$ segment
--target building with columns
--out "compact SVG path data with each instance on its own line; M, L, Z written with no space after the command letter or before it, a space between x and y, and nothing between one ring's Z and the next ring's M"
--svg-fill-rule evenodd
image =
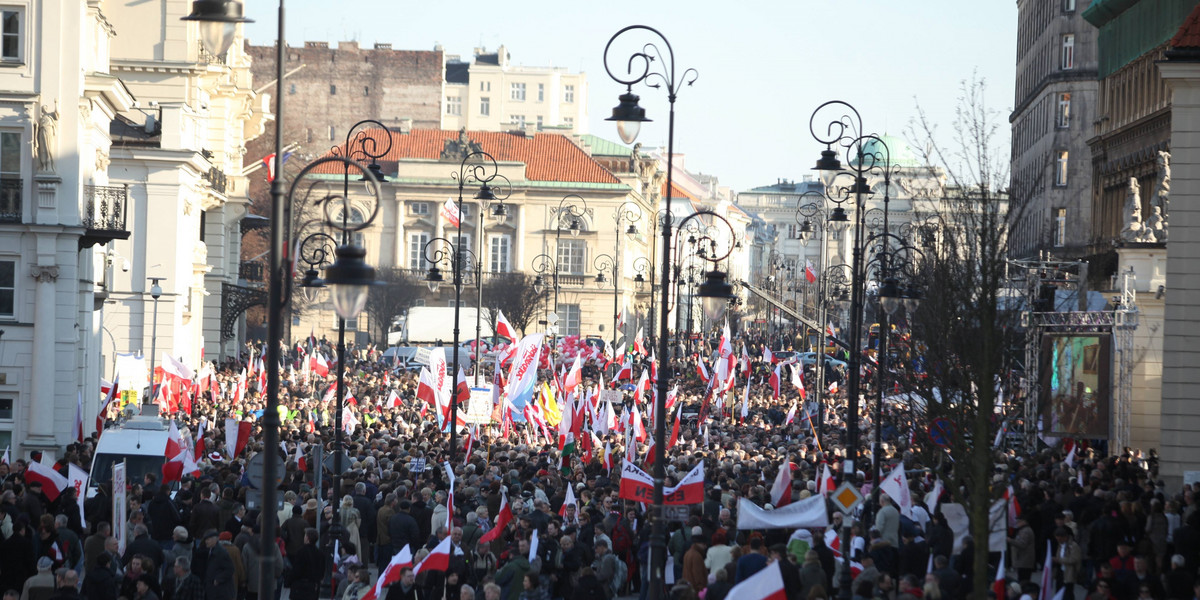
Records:
M132 237L112 243L106 251L113 258L100 285L108 298L103 311L107 343L103 349L104 365L113 365L115 353L144 354L149 364L162 365L162 354L169 354L195 370L203 359L216 359L237 346L237 340L223 337L222 313L238 281L242 218L248 213L248 181L241 171L247 142L261 135L272 113L269 97L253 92L249 55L239 35L224 56L211 56L201 47L196 24L179 20L190 10L186 1L159 4L124 3L104 11L118 31L138 31L142 34L117 36L112 43L112 67L138 99L138 106L116 117L112 126L113 148L108 174L111 182L125 186L130 195L129 221ZM161 278L162 296L155 302L149 295L152 277ZM145 31L147 23L161 24L157 30ZM153 346L158 356L149 356ZM113 378L111 369L103 376Z
M102 275L105 243L129 237L126 189L109 180L110 124L117 114L130 109L135 99L128 88L110 69L109 46L117 30L102 10L112 6L99 0L65 0L0 7L5 27L4 43L0 45L0 445L12 448L14 458L39 449L55 457L70 440L78 402L85 401L84 423L94 416L102 373L100 317L101 296L94 294L94 282Z

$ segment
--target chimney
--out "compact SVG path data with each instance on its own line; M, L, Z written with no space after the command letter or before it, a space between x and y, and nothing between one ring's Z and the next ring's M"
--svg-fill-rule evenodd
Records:
M412 129L413 123L413 119L410 117L400 118L399 132L406 135L410 133Z
M338 43L338 50L359 50L358 41L343 41Z
M373 45L375 50L392 50L392 43L383 43L377 42Z

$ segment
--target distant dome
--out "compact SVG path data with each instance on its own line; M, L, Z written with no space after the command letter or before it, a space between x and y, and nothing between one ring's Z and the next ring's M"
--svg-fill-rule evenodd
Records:
M864 155L876 154L880 160L890 158L891 166L908 167L921 167L919 160L905 141L895 136L885 134L877 137L886 145L886 150L874 137L863 144L863 151ZM851 162L857 165L857 158Z

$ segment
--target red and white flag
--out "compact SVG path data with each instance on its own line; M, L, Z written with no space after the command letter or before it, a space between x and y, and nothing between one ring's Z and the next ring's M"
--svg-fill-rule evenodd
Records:
M49 501L54 502L58 498L60 494L69 484L68 480L52 468L44 466L40 462L34 461L29 463L24 474L24 478L27 483L34 481L41 483L43 488L43 492Z
M605 471L611 473L612 468L613 464L611 456L611 445L606 441L604 451L603 460L602 464Z
M811 261L806 259L805 274L806 281L810 284L815 283L817 279L817 275L813 264Z
M831 471L828 464L824 464L823 466L822 475L819 484L818 495L827 495L837 488Z
M318 351L313 353L309 360L309 366L312 372L321 377L327 376L329 371L329 366L324 356L321 352Z
M398 408L401 404L401 398L394 389L389 391L389 394L385 402L385 406L389 408Z
M1053 574L1052 563L1053 553L1050 539L1047 541L1047 550L1045 554L1045 560L1042 574L1038 600L1051 600L1055 595L1055 591L1053 583Z
M634 352L643 355L647 354L644 344L643 331L643 327L639 326L639 328L633 342Z
M569 395L577 388L582 381L582 363L580 357L577 355L571 368L563 379L563 389L564 395Z
M101 391L105 393L105 397L97 414L96 419L96 430L97 434L102 433L105 419L109 407L117 395L119 387L119 374L106 389L103 380L101 384Z
M448 197L441 209L441 216L447 220L453 227L458 227L461 219L461 214L457 205L452 198Z
M763 347L762 361L768 364L772 364L775 362L773 352L766 346Z
M193 460L198 461L202 459L205 453L205 439L206 421L201 421L196 434L193 437Z
M502 502L499 509L495 526L493 527L479 539L479 543L489 543L496 539L501 535L513 518L513 514L507 497L507 493L504 487L501 487Z
M1007 597L1005 590L1007 584L1006 579L1005 567L1006 549L1002 549L1001 555L995 579L993 589L998 599L1003 599Z
M738 600L787 600L781 569L778 563L772 563L730 589L725 597Z
M451 552L453 548L452 543L452 538L447 536L419 563L414 567L413 571L414 575L418 574L423 571L440 571L444 572L448 569Z
M785 421L785 426L790 425L794 422L795 417L797 408L795 403L793 402L787 414Z
M252 423L248 421L241 421L231 418L225 420L226 451L230 458L235 458L240 454L247 444L249 440Z
M307 463L304 451L301 444L297 443L296 448L296 459L297 467L300 472L307 472Z
M769 384L773 393L773 399L780 399L781 381L782 376L781 373L781 365L776 365L769 378Z
M188 455L186 447L175 422L171 421L168 438L165 451L165 455L168 459L161 468L162 476L162 482L166 484L181 480L184 468L185 459Z
M681 426L681 416L683 405L684 404L680 403L672 428L669 439L666 446L667 451L674 447L678 440Z
M1017 519L1021 513L1021 509L1012 486L1009 485L1003 496L1007 505L1007 526L1010 528L1015 528Z
M83 441L83 414L82 391L77 391L77 403L75 419L73 426L73 432L72 436L77 442L82 443Z
M772 503L776 509L781 508L792 502L792 482L790 461L785 460L781 466L772 486L770 491Z
M87 524L84 513L84 505L89 478L88 472L71 462L68 467L68 483L75 491L75 495L79 511L81 522L85 525Z
M402 577L402 571L406 568L412 566L412 555L410 547L406 544L399 552L394 555L380 575L375 585L363 596L362 600L377 600L383 593L384 588L392 585L400 581Z
M632 361L628 356L621 366L621 367L616 376L616 380L620 381L623 380L628 380L632 378Z
M568 506L576 506L578 509L578 502L572 484L568 484L566 487L566 492L564 500L558 512L559 516L566 517ZM577 510L576 515L579 514Z
M510 340L510 342L514 342L518 339L515 330L504 316L502 311L497 310L495 334L506 338Z
M802 400L806 400L806 393L801 374L801 366L797 363L790 364L791 376L791 383L796 389Z

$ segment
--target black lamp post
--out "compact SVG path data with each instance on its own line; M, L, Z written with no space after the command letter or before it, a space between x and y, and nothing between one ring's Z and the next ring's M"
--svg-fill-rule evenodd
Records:
M328 217L329 206L340 202L345 213L350 210L348 196L329 193L321 197L322 181L305 186L302 196L307 200L319 199L326 202L322 225L346 232L359 231L368 226L378 214L379 180L370 169L345 157L333 156L320 159L307 166L293 181L288 194L284 193L283 161L284 81L286 56L284 0L279 0L277 13L278 25L276 49L274 152L274 170L278 175L271 183L271 213L270 220L267 354L266 358L267 380L266 403L262 419L264 457L263 480L268 483L262 492L263 514L261 546L268 549L275 542L278 525L273 518L278 490L269 483L277 480L276 465L279 449L279 416L280 366L284 313L291 291L291 267L296 258L286 254L285 237L295 237L289 215L301 181L310 173L319 173L335 164L361 171L375 202L370 218L355 224L339 223ZM374 270L365 264L363 249L344 244L335 250L336 260L327 270L325 282L330 286L336 310L342 318L355 318L365 302L367 287L374 282ZM194 0L190 14L182 20L198 22L202 44L209 53L218 56L223 55L232 43L237 24L252 21L244 17L242 3L237 0ZM275 578L261 577L258 592L259 598L273 598L275 594ZM274 572L275 553L263 552L258 566L259 572Z
M624 232L628 235L638 235L637 223L641 220L643 214L639 206L631 201L626 201L617 208L613 215L615 226L615 240L613 264L613 284L614 288L613 347L616 348L618 337L617 324L620 319L619 313L621 309L619 304L620 292L619 266L621 261L621 237L624 225Z
M558 279L558 268L556 263L553 258L548 255L543 253L536 256L532 262L532 267L536 275L533 286L535 295L541 298L546 286L546 279L548 273L550 275L556 304L559 286ZM543 313L547 312L547 309L543 308Z
M617 347L617 326L619 315L619 282L620 272L617 259L610 255L601 252L594 259L593 264L597 272L595 283L598 289L603 289L606 284L606 272L611 274L613 285L613 329L612 333L613 339L613 348Z
M865 238L864 209L866 198L873 193L866 181L867 174L884 175L885 189L893 168L887 146L877 135L864 133L861 116L853 106L843 101L829 101L819 106L810 117L810 131L815 140L827 145L815 167L822 175L825 197L835 206L827 219L828 225L841 231L853 227L853 251L850 265L851 279L848 400L846 457L842 470L843 480L853 477L858 450L858 408L861 385L861 355L865 274L863 260ZM843 568L839 600L852 600L850 568ZM818 126L818 117L826 108L837 117L825 124ZM843 546L849 548L851 519L845 519ZM845 204L852 201L850 207L854 212L853 220L846 212ZM847 160L844 168L838 155L843 149ZM838 183L843 176L849 178L849 182Z
M423 247L422 254L431 265L426 280L432 293L436 291L444 279L437 265L444 259L449 259L455 294L452 357L452 391L450 400L449 431L450 445L448 456L451 463L455 462L457 449L457 423L458 402L457 379L459 371L460 311L464 273L468 267L462 263L468 258L478 266L475 272L479 273L479 259L469 250L461 247L462 233L462 210L465 187L468 181L480 184L480 189L473 198L481 202L481 230L482 226L482 214L492 201L501 200L498 204L492 206L492 214L499 220L507 218L507 210L502 201L496 194L497 187L493 185L498 176L498 166L494 158L486 152L476 151L468 154L463 158L458 171L451 176L458 181L457 211L460 217L457 227L457 244L440 237L431 240ZM477 342L479 335L478 312L481 308L482 300L481 292L482 282L476 281L480 289L479 304L477 310ZM444 248L433 247L440 242Z
M588 211L586 200L577 194L568 194L562 198L554 214L555 234L555 252L558 259L558 266L567 269L571 269L572 265L568 264L563 264L560 243L562 233L565 228L573 238L577 238L584 229L582 220ZM559 287L558 270L554 271L554 311L558 312ZM582 209L575 203L576 199L582 205Z

